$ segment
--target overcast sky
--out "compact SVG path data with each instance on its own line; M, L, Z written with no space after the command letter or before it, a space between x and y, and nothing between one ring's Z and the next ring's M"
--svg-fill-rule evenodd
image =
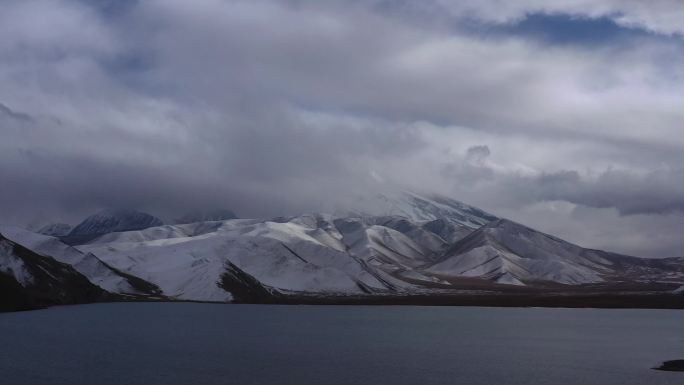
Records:
M0 222L28 225L53 220L75 223L85 215L106 207L132 207L171 217L193 207L227 207L248 218L314 211L365 192L400 187L436 191L585 246L645 256L684 256L684 5L678 0L465 0L270 1L186 0L0 0Z

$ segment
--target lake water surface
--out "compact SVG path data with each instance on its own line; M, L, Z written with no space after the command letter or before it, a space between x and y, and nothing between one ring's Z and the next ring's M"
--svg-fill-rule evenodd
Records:
M39 311L0 314L0 385L57 385L100 384L107 385L322 384L326 385L381 384L419 385L442 384L492 385L496 384L555 385L565 384L632 385L684 384L684 373L654 371L649 369L667 359L684 359L684 311L654 310L546 309L453 307L313 306L222 305L180 303L122 303L59 307Z

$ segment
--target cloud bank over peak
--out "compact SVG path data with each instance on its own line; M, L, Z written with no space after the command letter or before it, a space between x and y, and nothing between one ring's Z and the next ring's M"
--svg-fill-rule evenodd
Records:
M242 216L269 216L325 209L363 194L396 187L435 190L591 247L661 256L677 254L684 244L674 242L676 224L683 224L684 108L683 30L684 6L675 1L438 1L218 1L153 1L3 0L0 15L0 121L0 210L2 222L25 224L49 219L72 222L103 207L133 207L171 218L198 207L228 207ZM646 234L657 228L669 236L667 243L646 237L637 246L627 234ZM593 21L595 38L577 32ZM607 225L616 231L599 237Z

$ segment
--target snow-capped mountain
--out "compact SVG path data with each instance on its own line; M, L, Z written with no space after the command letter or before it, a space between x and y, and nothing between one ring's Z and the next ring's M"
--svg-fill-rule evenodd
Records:
M110 234L78 248L101 257L108 264L159 286L165 295L180 299L226 301L233 299L230 282L236 272L258 284L260 291L284 295L307 293L338 295L409 294L437 290L459 290L463 279L472 279L504 285L543 287L550 285L578 285L624 281L648 283L652 281L684 283L684 260L647 260L582 248L507 220L494 220L453 245L436 233L428 230L431 222L414 222L399 216L337 218L331 215L313 214L274 220L234 220L178 226L166 226L139 231Z
M160 232L155 229L111 234L111 238L97 240L89 244L78 246L81 250L93 253L112 266L158 285L167 296L180 299L226 301L232 299L232 294L221 287L225 274L236 271L249 276L264 286L284 293L290 292L345 293L361 294L373 290L388 290L388 286L377 276L383 273L367 269L363 262L348 253L343 234L339 232L332 222L332 218L324 216L302 216L283 222L244 220L231 220L222 222L210 232L198 231L198 224L171 226L165 226L166 231Z
M105 300L109 298L106 292L94 284L68 264L59 262L52 258L40 255L21 245L9 239L0 232L0 310L6 311L31 309L60 304L85 303Z
M436 194L421 194L409 191L400 191L389 194L378 194L372 197L359 199L358 204L361 209L346 210L348 216L399 216L415 222L425 222L441 220L459 227L464 227L470 229L476 229L485 224L499 218L480 209L450 198Z
M424 270L429 273L444 277L477 277L505 284L521 285L530 281L544 281L571 284L593 283L603 281L602 274L608 274L610 262L579 247L507 220L501 219L489 223L453 245L438 262Z
M52 224L48 224L44 226L37 230L37 233L49 236L56 237L67 236L72 229L72 226L68 224L62 223L54 223Z
M88 241L95 238L100 235L117 232L137 230L164 225L161 220L149 214L129 209L106 209L95 214L87 218L72 229L64 239L69 243L75 244Z
M196 210L185 215L175 220L175 224L186 224L199 222L218 221L222 221L232 219L237 219L238 217L233 211L226 209L216 209L212 210Z
M313 296L321 298L428 295L447 295L469 289L476 283L478 290L506 291L520 285L536 290L621 284L637 285L662 284L670 293L684 283L684 258L644 259L583 248L448 198L404 193L394 197L382 196L371 214L366 207L349 214L311 214L270 219L235 219L150 227L128 231L117 231L98 236L74 247L67 246L58 239L15 229L5 229L6 239L42 257L66 263L88 278L90 282L111 293L142 296L159 296L171 299L225 302L276 302L288 297ZM102 219L108 215L94 218L82 231L99 231L125 228ZM22 269L13 267L16 277L22 278ZM143 224L158 223L148 218ZM4 264L8 266L17 261L10 259Z
M451 246L437 262L425 268L425 272L443 278L477 277L504 284L521 285L540 283L557 283L569 285L586 284L620 280L647 281L651 279L668 280L684 280L684 259L642 259L596 250L586 249L532 229L509 220L501 219L491 222Z

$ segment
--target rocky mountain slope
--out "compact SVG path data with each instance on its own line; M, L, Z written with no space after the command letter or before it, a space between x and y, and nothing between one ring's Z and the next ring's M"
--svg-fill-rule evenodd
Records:
M86 303L111 299L107 292L92 283L85 277L68 264L59 262L52 258L40 255L0 234L0 311L25 310L60 304Z
M160 294L159 288L140 279L120 271L105 263L92 253L84 253L73 247L66 245L57 238L51 237L10 226L0 226L0 231L4 237L38 255L51 258L59 262L67 264L86 277L93 284L109 292L114 293L142 296Z

